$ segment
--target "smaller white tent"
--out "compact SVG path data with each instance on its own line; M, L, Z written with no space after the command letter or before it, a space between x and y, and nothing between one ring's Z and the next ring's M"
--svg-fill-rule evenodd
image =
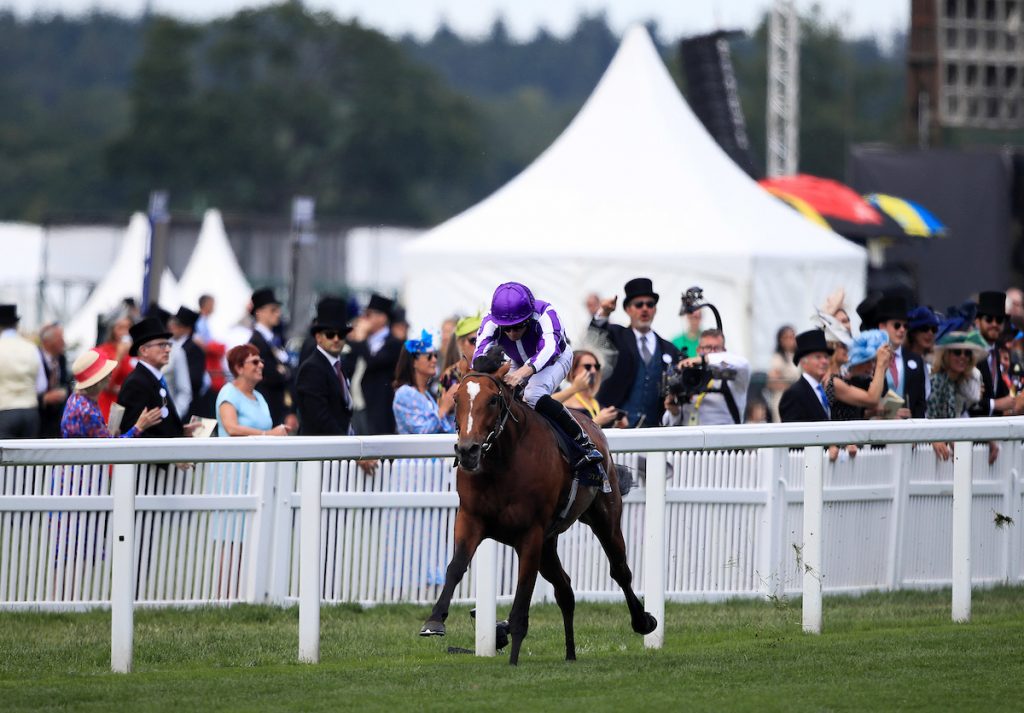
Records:
M65 338L71 351L75 352L95 346L97 338L97 317L116 309L123 299L131 297L140 302L145 271L145 263L150 227L147 217L141 213L135 213L132 217L125 232L121 248L106 274L65 328ZM176 310L179 305L177 282L168 268L161 276L159 304L165 309Z
M247 312L247 307L251 299L252 289L242 271L226 234L221 214L218 210L212 209L206 212L195 248L178 284L178 291L182 304L196 310L200 296L208 294L215 298L215 308L210 320L211 330L216 337L223 341L229 331Z

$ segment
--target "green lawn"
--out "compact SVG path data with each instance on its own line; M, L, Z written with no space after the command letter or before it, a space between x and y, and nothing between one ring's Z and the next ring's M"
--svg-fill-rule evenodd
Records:
M519 668L510 668L503 653L494 659L447 654L448 646L473 647L473 625L464 607L453 610L446 639L420 639L417 633L428 607L328 607L322 611L321 664L297 664L297 609L239 606L229 609L139 611L136 615L134 673L120 676L109 672L109 613L67 614L0 613L0 711L34 710L155 711L210 710L264 711L367 710L508 711L748 710L752 711L897 710L1020 710L1024 703L1024 588L1004 588L975 592L972 623L954 626L949 619L950 592L877 594L825 600L825 634L812 636L801 634L799 601L669 605L665 649L645 651L641 638L629 631L625 605L579 603L577 611L578 662L564 663L560 617L554 605L534 608Z

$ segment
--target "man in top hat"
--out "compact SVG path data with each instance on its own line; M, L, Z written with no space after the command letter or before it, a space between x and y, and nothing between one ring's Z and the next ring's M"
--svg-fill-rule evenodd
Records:
M394 434L396 430L393 409L394 391L392 385L398 360L402 349L402 342L392 335L389 327L394 305L393 301L374 292L363 314L353 327L349 342L351 350L346 359L346 373L356 373L358 362L362 362L361 375L356 379L365 405L364 422L359 430L369 435Z
M1006 304L1006 296L1004 292L986 291L980 293L976 313L975 326L989 346L989 354L983 359L979 359L976 365L982 377L982 392L980 402L968 412L974 417L1000 415L1011 412L1014 406L1014 401L1003 375L999 355L999 343L1002 331L1007 319Z
M291 375L288 365L288 356L279 337L275 330L280 324L282 315L281 304L276 298L271 288L260 288L253 293L251 311L254 321L253 330L249 342L258 348L260 358L264 361L263 380L255 387L265 398L274 424L284 424L291 433L298 429L298 422L293 409L294 402L291 386Z
M343 301L322 300L315 318L310 328L310 333L315 341L315 346L311 353L299 366L296 381L296 396L301 435L349 435L353 433L351 425L352 411L352 398L349 377L344 371L341 355L350 328L347 323L347 312Z
M45 391L46 378L37 349L31 342L18 334L17 328L20 318L15 304L1 304L0 309L0 439L13 438L34 438L38 435L39 425L38 397Z
M907 341L910 307L907 299L899 295L884 295L878 302L874 314L877 319L878 328L887 333L895 356L890 362L886 378L888 389L904 398L905 406L898 413L900 417L925 418L927 405L925 360L921 355L910 351Z
M861 320L859 331L862 332L872 329L878 329L878 319L875 313L882 295L876 292L872 292L865 297L856 307L856 311Z
M629 328L609 323L608 318L616 306L618 296L602 300L599 315L592 319L591 328L605 332L618 353L617 361L610 375L605 378L597 396L601 404L624 410L630 427L659 425L664 411L664 403L661 393L662 378L665 372L673 368L680 358L679 350L670 342L654 332L651 326L656 313L659 296L649 278L638 277L628 281L624 287L623 308L630 320Z
M783 422L801 422L828 421L831 417L831 410L822 381L828 369L829 358L833 351L828 345L823 330L814 329L796 335L797 347L792 361L802 369L802 376L785 390L781 398L779 408L780 417Z
M117 403L124 408L120 429L123 434L137 423L143 411L159 407L162 420L146 429L140 435L144 437L180 437L191 433L197 425L184 426L172 400L169 386L161 370L169 364L171 348L170 332L166 331L157 317L147 317L134 325L128 330L133 341L128 354L138 359L135 369L126 378L119 391Z
M177 410L185 422L189 421L194 414L213 418L213 403L205 404L203 400L210 388L210 378L206 372L205 355L202 349L193 341L194 327L199 317L198 313L183 306L169 319L168 328L172 335L172 349L170 360L169 380L173 400ZM200 414L202 404L208 407L204 412Z

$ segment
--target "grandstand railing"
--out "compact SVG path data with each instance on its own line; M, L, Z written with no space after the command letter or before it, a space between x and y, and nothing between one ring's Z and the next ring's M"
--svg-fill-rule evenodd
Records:
M453 487L451 435L344 438L64 441L0 441L0 608L79 609L110 605L113 610L113 669L131 669L131 614L135 606L230 604L234 602L300 603L300 658L318 660L320 603L434 602L452 549L451 531L458 500ZM623 525L636 582L661 625L646 641L656 647L663 641L664 600L720 599L732 597L804 595L805 630L821 630L820 593L953 585L953 618L970 618L970 586L1021 581L1022 446L1024 418L770 425L607 432L616 461L637 473L638 487L625 498ZM560 538L559 551L580 599L621 599L595 537L578 524ZM516 557L507 547L483 547L456 593L456 601L477 601L483 623L497 600L510 601L516 584ZM865 444L856 457L827 463L820 446L847 442ZM929 444L935 440L963 441L953 462L938 461ZM477 652L493 652L493 627L479 626ZM356 459L385 458L376 475L364 475ZM1000 457L990 466L987 461L987 440L1002 441ZM537 598L551 599L550 587L538 583Z

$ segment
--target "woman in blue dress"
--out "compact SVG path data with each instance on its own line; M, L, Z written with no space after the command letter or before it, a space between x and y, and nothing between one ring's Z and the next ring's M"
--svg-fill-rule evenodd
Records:
M436 375L437 353L433 346L432 336L424 329L419 339L411 339L406 341L397 364L394 384L395 393L393 408L398 434L454 433L454 396L458 383L453 384L437 399L431 391Z

